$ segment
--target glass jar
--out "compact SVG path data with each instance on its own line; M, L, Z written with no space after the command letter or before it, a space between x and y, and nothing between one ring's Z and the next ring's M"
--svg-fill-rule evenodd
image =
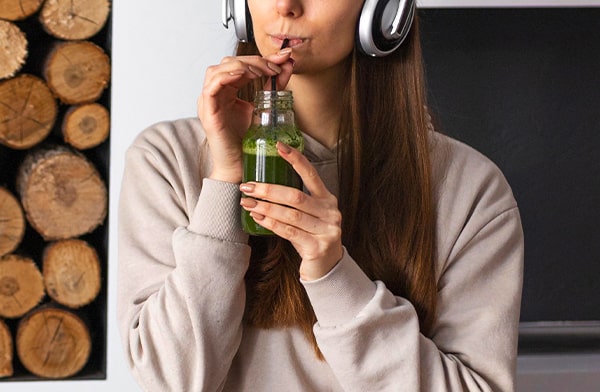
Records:
M303 153L304 147L304 142L301 132L296 126L293 108L293 96L291 91L257 91L255 99L252 123L243 140L243 182L260 182L276 184L302 189L302 181L291 165L280 156L275 145L279 140ZM271 231L264 228L255 222L247 210L242 209L242 227L245 232L252 235L274 235Z

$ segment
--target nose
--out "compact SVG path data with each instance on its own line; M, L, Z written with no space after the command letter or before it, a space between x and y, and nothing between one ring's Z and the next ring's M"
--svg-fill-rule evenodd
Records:
M284 17L288 17L295 18L299 17L303 13L301 2L297 0L276 0L276 7L278 14Z

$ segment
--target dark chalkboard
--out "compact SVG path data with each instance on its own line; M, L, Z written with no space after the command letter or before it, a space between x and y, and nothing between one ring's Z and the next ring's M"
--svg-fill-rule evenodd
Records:
M566 324L592 326L586 329L598 342L600 313L600 8L487 9L420 9L420 21L426 70L430 91L429 104L442 126L442 131L477 148L498 164L511 184L521 212L525 235L525 273L521 318L522 324L549 322L553 325Z

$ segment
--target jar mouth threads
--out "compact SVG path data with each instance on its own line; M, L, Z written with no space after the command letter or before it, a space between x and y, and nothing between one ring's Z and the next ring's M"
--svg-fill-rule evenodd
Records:
M274 108L278 110L293 110L293 96L291 90L279 90L275 91L267 90L261 90L256 92L254 103L256 108L261 109L267 109Z
M260 121L261 125L266 126L268 125L274 129L278 128L280 122L289 123L294 122L293 115L293 96L290 90L271 91L267 90L261 90L256 92L255 101L255 115L260 115ZM289 118L285 118L291 114L291 121Z

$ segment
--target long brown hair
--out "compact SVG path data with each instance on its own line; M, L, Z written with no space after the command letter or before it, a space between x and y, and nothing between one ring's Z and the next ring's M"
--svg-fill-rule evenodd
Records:
M411 32L402 46L391 55L381 58L371 58L354 51L348 60L346 91L342 95L344 111L338 137L338 161L340 186L339 205L343 218L343 243L352 257L372 280L382 280L394 294L408 299L414 306L419 317L421 333L428 335L435 317L437 291L434 266L435 240L435 217L432 190L424 73L422 64L418 22L416 17ZM288 242L279 238L251 238L252 256L246 279L247 292L246 321L251 325L264 328L299 326L313 343L316 351L321 356L312 331L316 318L306 294L299 281L299 256ZM240 93L241 99L252 100L256 90L262 88L264 81L258 81ZM252 43L238 45L238 55L259 54L257 47Z

